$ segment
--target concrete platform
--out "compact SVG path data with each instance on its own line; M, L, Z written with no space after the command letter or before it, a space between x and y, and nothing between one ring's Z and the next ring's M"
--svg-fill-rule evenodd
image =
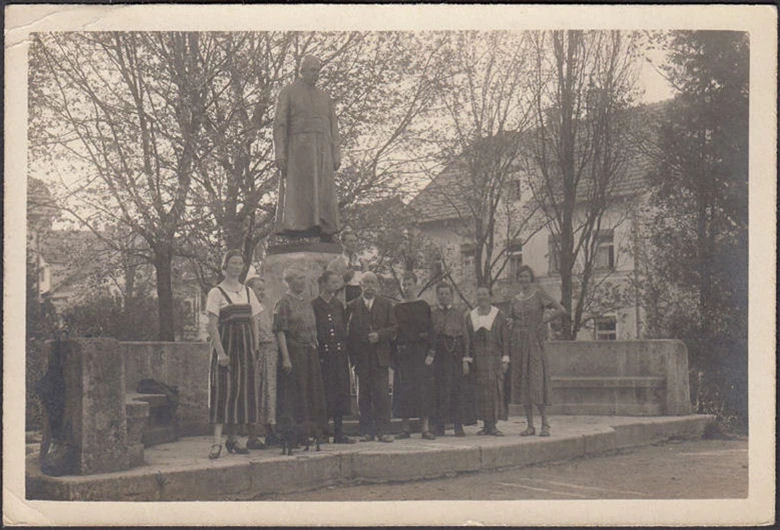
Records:
M435 478L459 473L484 471L594 455L616 450L647 445L672 438L699 438L713 417L705 415L653 417L557 416L551 418L552 436L548 438L517 436L525 427L525 421L517 417L498 424L505 437L476 436L477 426L466 427L466 438L456 438L450 433L433 441L421 440L418 435L388 444L377 442L360 442L353 445L323 445L321 451L297 452L292 456L283 456L278 448L253 452L248 455L224 455L216 461L208 460L210 437L183 438L177 442L155 446L145 451L146 465L126 471L87 476L49 477L41 474L34 453L27 458L27 498L40 500L135 501L249 500L276 493L316 489L328 485L366 481L404 481Z

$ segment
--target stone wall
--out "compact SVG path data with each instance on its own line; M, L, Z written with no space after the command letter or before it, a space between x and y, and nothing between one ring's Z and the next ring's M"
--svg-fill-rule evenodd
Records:
M643 415L678 415L691 413L687 352L684 343L676 340L645 340L641 341L551 341L546 343L553 381L552 414ZM208 422L208 378L210 354L208 343L121 342L124 351L126 392L134 392L139 381L144 378L153 378L179 388L180 432L182 436L207 434L211 431ZM511 415L523 415L513 388Z
M683 342L676 340L639 340L635 341L552 341L545 343L552 379L552 413L564 414L659 415L679 415L691 413L687 350ZM520 414L518 392L512 388L513 412Z
M125 365L125 392L135 392L139 381L146 378L151 378L179 388L179 400L178 410L180 434L185 436L205 434L209 434L208 391L210 352L208 343L202 342L123 342Z

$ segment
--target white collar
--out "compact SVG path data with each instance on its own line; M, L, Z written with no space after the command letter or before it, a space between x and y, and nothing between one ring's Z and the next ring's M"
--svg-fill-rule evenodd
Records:
M476 331L484 327L488 332L491 328L496 317L498 313L498 308L495 306L491 306L490 312L486 315L480 315L476 306L470 313L475 332Z

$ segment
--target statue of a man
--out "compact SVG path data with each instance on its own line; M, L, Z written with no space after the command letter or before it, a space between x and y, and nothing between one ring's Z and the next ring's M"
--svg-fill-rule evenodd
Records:
M318 236L324 241L333 241L333 236L339 229L339 219L334 174L340 165L339 132L333 105L329 95L315 86L322 65L320 60L312 56L305 56L301 63L299 79L281 91L276 109L273 132L275 149L275 162L281 173L280 193L276 219L276 233L297 236Z

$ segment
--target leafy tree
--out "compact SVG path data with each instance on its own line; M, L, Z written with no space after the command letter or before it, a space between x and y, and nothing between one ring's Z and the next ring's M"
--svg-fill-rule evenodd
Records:
M653 247L645 292L651 318L649 323L654 333L685 338L691 353L693 369L703 374L705 384L699 390L717 411L747 419L748 156L749 37L747 33L716 31L679 31L667 35L668 63L661 69L678 92L669 105L655 145L656 168L653 173L652 214L648 229Z
M618 205L618 189L625 176L626 164L636 151L632 146L630 111L635 91L636 36L618 31L571 31L535 32L531 38L532 46L531 83L533 124L522 158L528 173L535 202L540 205L552 234L554 259L561 279L561 302L567 313L563 321L562 338L572 340L584 321L594 278L600 231L615 228L626 216L611 221L607 214Z

